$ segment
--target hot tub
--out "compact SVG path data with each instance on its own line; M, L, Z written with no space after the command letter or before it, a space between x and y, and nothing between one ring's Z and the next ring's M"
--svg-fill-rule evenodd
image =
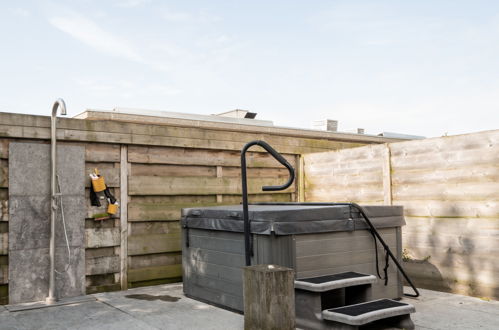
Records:
M357 210L349 205L333 206L299 205L249 205L253 249L252 264L275 264L295 269L296 279L351 271L376 275L375 249L373 236ZM182 209L182 250L183 284L184 292L187 296L232 310L243 311L242 269L245 263L242 205ZM401 261L401 226L405 225L402 206L364 206L364 210L393 253ZM402 280L393 264L388 269L389 280L386 286L382 279L372 286L372 299L385 298L400 298L402 294ZM378 243L379 270L383 277L384 255L383 247Z

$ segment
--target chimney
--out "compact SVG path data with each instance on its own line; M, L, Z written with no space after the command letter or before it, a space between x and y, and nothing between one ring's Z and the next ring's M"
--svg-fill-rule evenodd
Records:
M325 119L323 120L316 120L312 122L312 128L316 130L328 131L333 132L337 132L338 126L338 120Z

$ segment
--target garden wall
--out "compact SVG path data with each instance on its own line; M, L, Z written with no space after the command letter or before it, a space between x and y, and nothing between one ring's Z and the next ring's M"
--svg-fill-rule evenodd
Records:
M363 204L403 205L407 224L403 229L404 266L419 287L479 296L499 298L499 130L471 134L368 146L322 153L308 154L303 157L303 174L302 183L305 201L338 202L355 202Z
M296 167L300 154L355 147L371 143L383 143L390 139L369 136L232 124L135 116L120 119L103 117L92 120L58 118L57 136L60 144L81 145L85 147L86 176L97 167L121 205L119 214L112 220L94 221L91 216L105 211L105 204L102 208L92 207L87 197L86 242L86 288L88 293L125 289L131 287L181 281L181 260L179 228L180 211L181 207L240 203L240 151L244 144L255 139L265 140L282 153ZM50 117L0 113L0 304L8 303L8 217L8 158L10 141L49 143ZM297 199L297 184L282 192L262 194L260 186L279 184L286 180L287 171L268 155L255 146L248 155L250 201L293 201ZM87 183L86 196L89 196L90 179Z

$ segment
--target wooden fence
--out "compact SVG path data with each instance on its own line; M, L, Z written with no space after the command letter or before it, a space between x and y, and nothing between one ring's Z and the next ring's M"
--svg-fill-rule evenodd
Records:
M464 135L369 146L323 153L304 155L303 160L304 177L302 181L305 201L353 201L364 204L403 205L407 224L403 229L403 245L405 249L405 266L419 287L462 293L470 295L499 298L499 130Z
M98 168L121 205L119 216L112 220L94 221L91 215L104 212L104 208L91 207L87 198L86 241L86 277L87 293L117 290L138 286L181 281L180 229L179 224L181 207L240 203L240 184L239 151L247 141L258 139L267 141L287 158L297 168L299 154L355 147L371 143L383 143L390 139L350 134L340 134L289 129L221 124L162 119L160 124L124 122L120 121L68 119L59 118L57 135L61 144L84 145L86 150L86 170L87 174ZM8 154L9 142L16 141L49 143L50 129L50 117L0 113L0 305L8 302ZM248 154L249 170L249 193L252 201L293 201L297 199L298 186L294 185L284 192L261 193L260 186L281 183L287 176L287 171L268 155L255 148ZM87 197L91 183L87 182Z

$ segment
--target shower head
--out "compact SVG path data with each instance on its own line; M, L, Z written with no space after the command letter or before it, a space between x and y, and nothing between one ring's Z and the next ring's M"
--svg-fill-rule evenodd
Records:
M65 102L61 99L57 99L54 103L52 110L52 117L55 117L57 114L57 109L60 108L61 110L61 115L67 115Z

